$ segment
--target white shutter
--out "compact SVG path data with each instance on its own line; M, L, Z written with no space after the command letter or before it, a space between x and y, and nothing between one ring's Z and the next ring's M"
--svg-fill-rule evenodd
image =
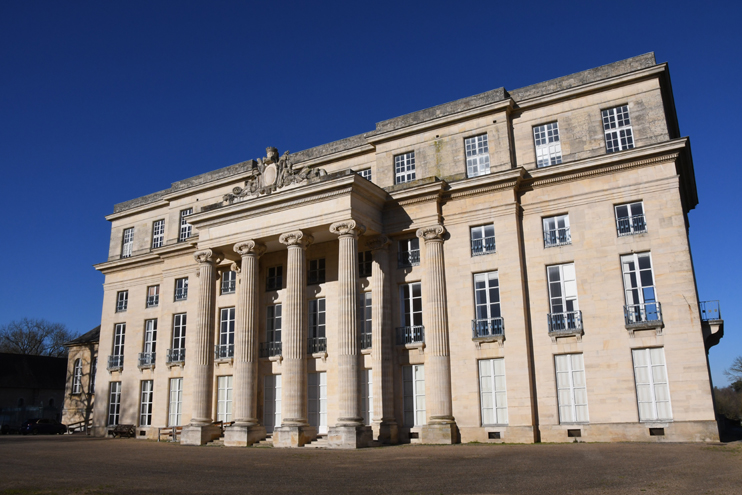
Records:
M577 354L555 355L558 400L560 423L572 423L576 422L583 423L589 421L583 354Z
M649 348L645 349L633 349L633 355L640 421L672 420L672 413L664 352L663 348Z

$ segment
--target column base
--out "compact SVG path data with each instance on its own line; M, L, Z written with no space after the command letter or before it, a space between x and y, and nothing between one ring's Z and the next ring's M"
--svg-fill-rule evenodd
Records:
M369 447L373 441L373 429L369 426L336 426L329 428L328 436L328 447L338 449L353 449Z
M399 443L399 438L398 425L393 422L385 422L374 422L372 426L374 434L374 440L382 444L395 444Z
M423 444L454 444L458 443L458 429L455 423L452 423L425 425L421 427L420 436L420 442Z
M272 437L274 447L281 448L292 448L301 447L317 438L317 428L309 425L305 425L303 426L283 426L275 428Z
M266 430L264 426L256 425L247 426L233 425L226 429L224 437L224 445L228 447L246 447L258 442L266 438Z
M183 426L180 436L180 445L203 445L221 436L222 434L222 430L220 426L211 424L202 426L192 425Z

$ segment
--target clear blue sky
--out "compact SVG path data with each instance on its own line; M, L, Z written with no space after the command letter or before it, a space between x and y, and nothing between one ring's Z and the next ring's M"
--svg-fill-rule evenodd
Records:
M720 299L727 335L710 354L715 384L726 384L722 372L742 350L742 318L740 198L741 79L742 2L543 2L347 2L318 2L138 1L43 2L27 0L0 2L0 256L0 324L26 316L62 322L78 333L94 328L100 321L103 277L91 265L106 260L110 231L104 217L119 202L169 187L172 182L262 155L266 145L297 151L374 129L375 122L502 86L513 89L652 51L670 67L681 133L691 137L700 205L690 213L692 249L701 300Z

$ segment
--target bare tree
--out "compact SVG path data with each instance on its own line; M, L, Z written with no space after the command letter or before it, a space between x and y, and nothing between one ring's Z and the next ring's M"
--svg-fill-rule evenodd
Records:
M732 363L729 369L725 370L725 375L730 378L731 382L742 382L742 356L738 356Z
M55 323L42 319L34 319L24 318L19 320L0 326L0 352L20 354L62 357L68 353L63 344L76 336L62 323Z

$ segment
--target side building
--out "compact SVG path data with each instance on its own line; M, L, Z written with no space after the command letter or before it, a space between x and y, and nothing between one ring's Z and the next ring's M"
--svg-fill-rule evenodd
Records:
M67 425L70 432L82 431L89 433L92 426L92 419L95 400L95 379L97 367L98 347L100 332L100 325L90 331L66 343L65 346L68 350L67 361L67 377L65 387L65 393L63 415L63 423Z
M718 441L707 354L724 332L718 307L699 303L690 251L688 214L698 203L689 138L680 135L667 64L657 64L652 53L516 90L499 89L377 123L373 131L293 154L268 147L265 156L175 183L168 189L114 206L108 260L95 266L105 275L100 341L101 362L95 379L102 398L95 402L94 434L106 435L114 424L133 424L141 438L155 438L158 427L183 426L181 443L201 445L223 434L227 446L247 446L268 436L277 447L299 447L322 437L329 447L352 448L382 443L563 442L577 436L586 441Z

